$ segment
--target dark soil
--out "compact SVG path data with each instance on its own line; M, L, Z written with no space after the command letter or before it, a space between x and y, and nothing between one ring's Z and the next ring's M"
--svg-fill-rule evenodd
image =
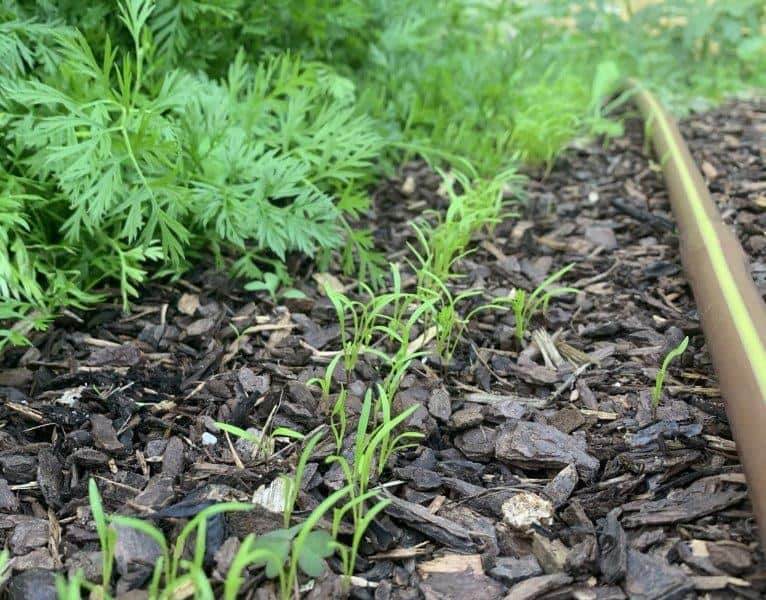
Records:
M563 265L576 263L564 280L586 294L557 298L536 326L551 334L543 356L535 344L519 352L514 342L512 315L494 313L472 323L452 365L418 362L404 380L394 406L421 405L408 424L426 435L419 449L399 454L387 479L404 482L392 489L395 499L363 544L353 598L686 598L760 598L766 590L766 573L744 479L692 299L679 262L676 238L661 173L645 152L640 124L630 123L628 134L605 148L597 145L569 150L549 175L531 179L519 218L506 220L460 265L462 288L478 287L497 297L518 286L530 290ZM329 351L338 349L338 327L330 304L318 291L311 272L300 285L309 298L276 303L202 270L173 286L150 286L128 316L111 304L83 314L66 313L30 348L7 351L0 364L0 541L14 556L8 594L15 598L51 598L52 572L80 569L93 581L100 579L98 545L86 498L89 477L97 480L108 511L150 518L172 537L189 517L214 501L251 499L255 490L294 468L299 445L284 446L267 460L214 426L218 420L242 427L286 426L306 433L326 423L330 407L306 381L323 373ZM732 223L752 261L754 279L766 294L766 103L740 101L687 120L682 128L728 223ZM437 175L415 163L376 190L376 240L402 263L411 220L428 208L444 208ZM280 528L282 517L262 510L222 519L208 536L210 570L218 581L245 534ZM117 593L144 587L155 557L146 539L125 534L118 539ZM298 503L298 517L315 506L334 484L332 471L320 459L309 467ZM688 350L671 368L663 402L653 415L650 393L658 363L686 334L692 338ZM349 418L376 377L376 364L363 362L350 379ZM340 590L331 559L327 576L313 584L312 598L332 597ZM268 598L269 583L255 571L246 584L249 597Z

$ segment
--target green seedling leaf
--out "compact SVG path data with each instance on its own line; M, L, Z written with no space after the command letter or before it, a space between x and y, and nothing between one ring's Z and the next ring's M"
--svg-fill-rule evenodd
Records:
M261 567L265 566L265 573L268 578L274 578L278 576L284 565L289 558L292 542L298 531L294 528L289 529L279 529L260 536L253 542L253 550L257 551L262 550L269 555L254 560L252 564L256 567Z
M0 586L4 583L8 575L8 570L10 555L8 550L5 549L0 552Z
M187 569L190 578L194 586L195 600L215 600L216 597L213 591L211 583L201 567L193 562L187 561L181 563L183 568ZM176 596L173 593L170 597Z
M279 427L274 429L271 434L273 438L280 437L285 437L297 440L304 440L306 436L301 433L286 427Z
M173 580L177 577L182 555L188 538L196 531L197 533L194 554L195 564L201 565L205 550L204 545L205 539L204 535L207 519L217 514L229 512L245 512L254 509L252 504L240 502L224 502L219 504L215 504L202 510L184 526L177 538L172 553L170 573L170 579Z
M238 597L240 588L245 579L241 576L242 572L250 566L258 564L262 566L270 560L274 560L276 564L285 564L279 562L279 558L273 555L270 550L264 549L253 549L257 537L253 534L249 534L243 541L238 550L231 564L224 581L224 600L234 600Z
M286 494L284 516L283 514L285 528L289 527L303 476L304 471L307 463L310 458L314 448L320 441L323 437L323 432L319 431L307 440L304 448L299 458L294 477L287 479L287 483L285 491Z
M548 291L547 287L562 277L574 267L574 262L549 276L529 294L521 289L515 289L511 297L494 301L497 306L503 303L510 304L515 316L515 334L517 339L521 344L530 322L535 313L541 308L544 314L551 299L564 294L575 293L581 293L577 289L569 287L559 287Z
M310 577L318 577L324 572L324 560L334 553L333 542L333 538L330 533L324 530L315 530L308 534L298 557L298 563L301 570Z
M254 435L252 433L233 425L221 422L215 422L216 427L222 431L229 433L252 443L257 444L261 442L262 440Z
M162 531L149 522L133 517L118 515L114 515L109 518L110 523L132 528L145 534L155 541L161 549L162 554L156 563L151 582L150 589L159 589L159 584L160 576L164 574L166 583L169 584L171 576L170 571L170 556L167 541Z
M689 338L687 335L680 343L665 356L662 365L657 374L652 396L653 402L653 406L656 408L659 404L662 394L664 383L669 366L672 360L684 353L687 348L689 342Z
M99 491L96 483L94 479L89 479L89 502L97 534L102 543L107 537L107 529L108 527Z
M102 587L105 591L110 584L116 538L116 532L108 525L101 498L96 482L92 477L89 481L89 500L91 511L101 548L102 558Z
M613 61L603 61L598 64L592 85L591 92L592 101L597 107L608 95L612 94L619 84L621 80L621 76L617 64Z
M280 293L281 298L286 299L303 299L307 298L306 294L300 290L293 288L289 288Z
M277 298L277 292L282 282L275 274L269 272L265 272L262 280L251 281L244 286L246 290L258 292L259 291L266 291L274 302Z
M316 507L311 512L300 526L296 537L286 580L288 582L292 582L297 578L298 564L298 560L305 546L307 538L314 532L314 529L327 512L332 509L343 498L349 494L351 490L351 486L347 485L342 488L334 492L326 498Z

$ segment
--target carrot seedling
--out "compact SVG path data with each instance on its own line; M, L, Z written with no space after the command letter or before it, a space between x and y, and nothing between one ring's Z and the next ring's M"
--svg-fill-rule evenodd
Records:
M515 316L515 336L520 344L523 340L530 322L535 313L541 309L543 313L547 312L548 304L552 298L566 294L577 294L581 291L572 287L559 287L548 291L547 287L557 281L573 268L575 264L570 264L551 275L529 294L524 290L516 289L511 297L504 301L510 304ZM501 300L495 300L495 304L500 304Z
M652 395L654 409L658 406L661 398L668 367L673 359L684 353L687 348L689 342L689 338L687 335L681 342L666 355L656 376L655 383Z

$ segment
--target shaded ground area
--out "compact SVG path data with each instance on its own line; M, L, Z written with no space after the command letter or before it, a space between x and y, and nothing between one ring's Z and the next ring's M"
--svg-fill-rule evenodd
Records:
M506 220L462 262L460 287L485 289L489 296L507 295L514 286L531 290L555 270L575 262L565 281L586 293L557 299L536 326L549 334L520 352L513 341L513 315L492 313L472 323L451 367L418 362L402 382L395 409L419 405L408 426L426 434L420 449L399 454L388 478L403 482L392 489L396 497L363 544L354 598L678 598L695 593L713 598L762 597L766 579L743 476L704 343L695 307L682 273L661 173L645 154L640 125L632 123L626 136L605 149L596 145L570 150L547 177L533 179L519 218ZM0 372L0 537L14 557L10 594L16 598L44 598L51 585L50 571L83 568L92 581L100 578L97 538L87 505L87 479L96 477L108 511L155 519L172 537L192 509L226 499L250 500L255 490L295 467L297 444L280 445L266 458L249 443L228 438L214 425L217 420L245 428L286 426L306 433L326 423L332 403L305 382L322 373L340 336L334 310L307 277L307 298L276 303L248 294L216 275L201 271L172 287L151 287L127 317L114 305L63 317L31 348L6 352ZM753 263L754 277L766 293L766 104L741 101L689 120L682 128L728 222L733 223ZM428 208L444 208L437 175L415 163L376 190L376 237L401 262L412 232L407 223ZM281 527L281 517L265 510L224 518L208 537L210 572L224 574L241 537ZM118 592L143 586L154 564L148 539L125 535L118 544ZM319 446L316 462L309 463L297 507L307 512L338 485L338 471L323 464L329 449ZM654 416L650 391L659 362L687 334L690 348L671 369L664 400ZM349 419L378 374L375 361L367 360L349 378ZM314 583L313 597L331 597L340 587L332 574ZM253 597L269 598L264 577L254 572L247 583Z

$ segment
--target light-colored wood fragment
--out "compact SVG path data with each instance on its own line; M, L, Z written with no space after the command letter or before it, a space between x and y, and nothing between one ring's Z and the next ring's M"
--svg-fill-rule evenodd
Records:
M462 573L468 571L475 573L483 573L483 569L481 561L481 555L476 554L472 555L456 554L447 554L422 563L418 565L418 569L421 575L440 573Z

